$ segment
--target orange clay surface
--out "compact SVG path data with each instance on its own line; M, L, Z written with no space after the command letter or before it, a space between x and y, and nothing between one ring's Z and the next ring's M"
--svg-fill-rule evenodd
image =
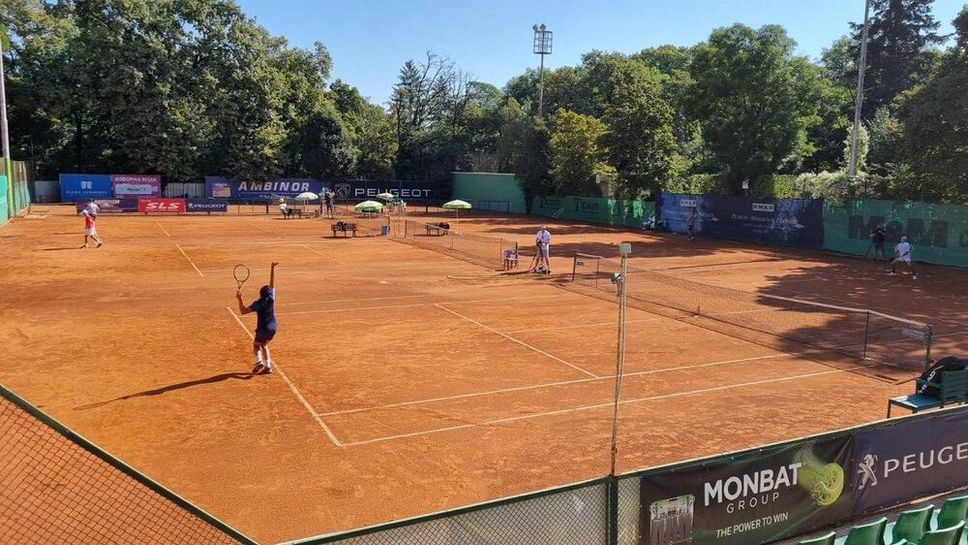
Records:
M79 250L83 223L68 207L49 206L0 228L0 339L6 363L0 367L0 382L60 421L159 482L260 542L271 543L362 526L605 475L608 471L617 307L614 302L565 290L553 279L502 273L383 237L329 238L329 222L268 216L126 216L102 214L97 225L107 244L101 249ZM909 392L911 382L877 378L861 366L823 364L806 354L782 352L634 308L629 310L627 362L619 427L619 471L629 471L883 419L887 397ZM555 274L569 273L574 251L615 257L619 240L633 241L634 264L706 283L880 310L934 324L936 356L968 349L968 271L922 265L918 280L886 276L884 265L824 253L646 233L549 220ZM238 317L232 267L245 262L253 273L243 292L248 303L267 280L269 261L281 261L277 274L279 333L271 345L276 374L250 376L253 315ZM461 230L514 238L529 246L541 217L461 217Z

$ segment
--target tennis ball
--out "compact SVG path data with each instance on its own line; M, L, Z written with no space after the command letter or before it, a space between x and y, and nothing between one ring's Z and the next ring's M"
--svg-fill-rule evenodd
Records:
M799 485L807 490L816 504L823 506L830 505L837 501L842 493L845 481L843 468L835 463L823 463L808 447L800 451L799 456L802 465L799 471Z

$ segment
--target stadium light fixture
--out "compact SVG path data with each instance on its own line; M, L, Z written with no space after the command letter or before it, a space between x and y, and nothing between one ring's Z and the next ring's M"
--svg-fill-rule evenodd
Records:
M540 56L539 81L539 106L538 110L539 118L543 113L543 78L544 56L552 53L552 31L548 30L545 24L533 24L534 37L533 44L533 53Z

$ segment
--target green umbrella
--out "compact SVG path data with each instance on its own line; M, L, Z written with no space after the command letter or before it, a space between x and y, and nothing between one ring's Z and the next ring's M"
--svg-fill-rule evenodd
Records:
M392 201L396 198L395 197L394 195L388 192L384 192L377 195L376 194L376 198L386 201Z
M360 212L367 212L378 213L383 209L383 205L381 203L374 201L365 201L358 204L354 207L355 211Z
M456 199L447 202L442 205L442 208L447 209L451 209L455 210L456 217L457 221L457 229L458 235L460 231L459 224L459 210L463 209L466 210L472 209L472 205L465 201Z

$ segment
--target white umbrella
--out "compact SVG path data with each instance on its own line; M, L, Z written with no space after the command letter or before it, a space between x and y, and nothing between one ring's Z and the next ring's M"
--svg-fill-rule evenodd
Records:
M455 210L456 216L457 229L458 235L460 231L459 224L459 210L463 209L467 210L472 209L472 205L465 201L457 199L446 202L442 206L442 208L447 209L451 209Z
M376 194L376 198L386 201L391 201L395 200L395 196L392 194L388 192L384 192L377 195Z
M309 201L316 200L320 197L316 193L310 192L303 192L296 196L295 199L297 201Z

